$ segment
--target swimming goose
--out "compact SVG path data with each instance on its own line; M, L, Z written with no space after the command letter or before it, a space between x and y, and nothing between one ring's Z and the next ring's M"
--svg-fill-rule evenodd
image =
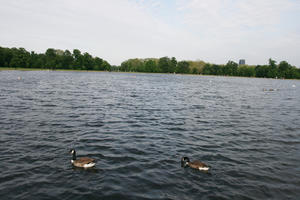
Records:
M187 157L183 157L181 160L181 166L183 167L187 167L187 166L194 169L207 171L208 169L209 171L210 167L204 163L201 162L197 160L190 162L189 158Z
M90 158L86 157L83 157L76 159L76 153L75 149L71 149L70 152L73 156L72 160L71 161L72 164L77 167L87 168L91 168L91 167L95 166L96 162L95 164L95 159Z

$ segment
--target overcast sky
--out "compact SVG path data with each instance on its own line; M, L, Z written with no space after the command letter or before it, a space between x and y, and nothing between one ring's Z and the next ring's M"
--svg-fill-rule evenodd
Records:
M246 64L265 64L270 57L278 61L287 60L290 64L300 67L300 0L0 0L0 47L23 47L30 51L45 52L47 48L66 49L72 50L76 48L107 60L109 63L118 65L129 58L141 58L173 56L180 60L203 60L207 62L221 64L225 63L229 60L237 61L242 58L246 60Z

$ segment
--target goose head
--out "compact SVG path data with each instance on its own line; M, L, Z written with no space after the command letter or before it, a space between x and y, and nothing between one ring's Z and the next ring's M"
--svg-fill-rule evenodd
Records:
M72 161L76 160L76 153L75 149L71 149L69 153L73 156Z
M189 162L190 162L189 158L187 157L182 157L181 162L181 167L187 167Z
M76 153L75 149L72 149L68 152L73 155L74 154Z

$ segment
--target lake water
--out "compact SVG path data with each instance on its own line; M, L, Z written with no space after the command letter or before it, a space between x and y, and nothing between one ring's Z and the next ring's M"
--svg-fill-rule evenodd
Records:
M81 72L27 71L0 71L0 199L123 199L174 199L178 200L203 199L300 199L300 81L292 80L284 80L157 74L141 74ZM71 167L70 148L75 148L78 156L88 156L97 159L97 167L87 170ZM180 162L182 156L187 156L192 160L201 160L212 167L209 173L181 167ZM262 91L265 89L279 89L275 91Z

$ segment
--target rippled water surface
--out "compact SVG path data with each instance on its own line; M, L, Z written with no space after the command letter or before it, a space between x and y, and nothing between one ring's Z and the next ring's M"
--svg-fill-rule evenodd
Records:
M300 82L293 80L254 79L242 78L214 77L150 74L103 73L36 71L0 71L0 199L176 199L180 200L201 199L300 199ZM71 167L69 151L75 147L78 156L88 156L97 159L96 168L86 170ZM197 159L209 164L212 168L209 174L180 166L181 156L188 156L192 160ZM264 88L279 89L275 91L263 91Z

